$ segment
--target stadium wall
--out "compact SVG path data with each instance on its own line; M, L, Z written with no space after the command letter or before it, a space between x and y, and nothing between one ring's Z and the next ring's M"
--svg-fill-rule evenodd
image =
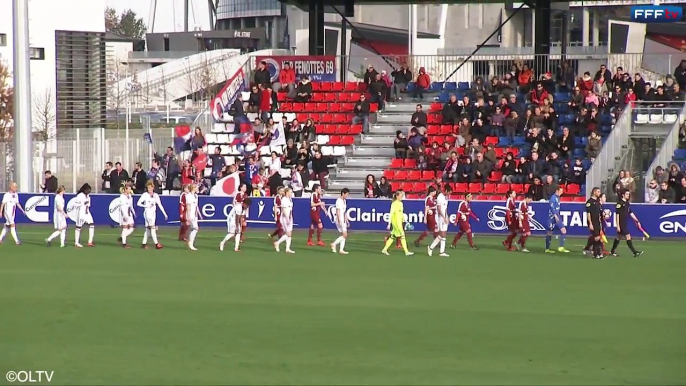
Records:
M651 237L666 238L686 238L686 205L678 204L634 204L632 208ZM383 199L347 199L347 212L351 232L362 231L385 231L388 223L388 213L391 201ZM506 232L504 202L473 201L472 208L481 221L472 221L473 232L481 234L497 234ZM53 209L54 195L46 194L20 194L20 201L26 210L26 215L17 212L17 224L51 224L53 219ZM199 201L202 215L201 226L218 227L226 226L226 218L232 207L232 199L228 197L201 196ZM92 212L96 225L108 226L119 223L118 195L100 195L92 194L91 198L92 204ZM561 214L569 235L587 236L585 206L581 203L563 203ZM267 197L263 198L255 197L249 212L248 219L251 227L274 228L273 198ZM531 229L534 234L544 234L548 222L547 203L535 202L530 205L531 217ZM404 204L406 219L418 230L423 230L424 212L424 202L420 200L405 200ZM296 228L304 229L310 226L310 199L297 197L294 201L294 221ZM175 225L179 223L179 196L161 196L162 203L170 219L165 223L162 216L158 214L158 225ZM322 218L325 229L336 229L333 223L335 199L325 199L326 211ZM68 213L74 213L74 195L65 195ZM454 219L459 201L450 201L448 211L452 214L451 223ZM137 208L136 224L143 224L142 208ZM612 237L616 232L611 224L607 224L607 234ZM631 223L631 232L636 236L641 236L641 232ZM612 213L611 219L615 218L612 203L605 208ZM449 232L458 231L452 223Z

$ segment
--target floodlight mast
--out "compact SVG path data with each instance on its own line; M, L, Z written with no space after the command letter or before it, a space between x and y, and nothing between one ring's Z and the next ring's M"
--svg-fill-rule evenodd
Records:
M14 113L13 117L14 123L13 133L14 137L14 163L14 178L21 192L34 192L32 128L31 88L30 81L30 56L29 33L29 0L13 0L13 73L14 95Z

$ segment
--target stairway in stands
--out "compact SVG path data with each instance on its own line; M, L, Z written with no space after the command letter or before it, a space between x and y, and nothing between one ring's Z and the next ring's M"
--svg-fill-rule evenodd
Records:
M388 167L395 153L393 143L397 129L407 134L410 125L411 117L415 110L416 103L388 103L384 111L370 118L370 134L362 135L348 152L344 160L339 160L337 172L332 174L329 182L328 195L337 195L341 189L346 187L351 190L351 195L358 197L364 195L364 182L367 175L371 174L375 176L377 182Z

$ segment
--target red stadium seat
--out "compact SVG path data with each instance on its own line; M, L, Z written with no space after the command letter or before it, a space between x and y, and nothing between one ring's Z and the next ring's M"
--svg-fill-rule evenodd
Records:
M408 194L407 197L409 199L418 199L421 197L417 194Z
M345 85L344 90L350 92L356 91L358 86L357 82L346 82Z
M439 130L440 135L449 135L453 133L453 126L451 125L441 125L440 128L440 132Z
M486 146L490 144L494 145L498 145L497 144L499 141L498 137L486 137L485 142L484 140L484 145Z
M319 90L319 91L324 92L328 92L332 90L332 82L319 82L320 85ZM313 82L311 83L315 83L317 82Z
M322 91L321 90L322 82L311 82L312 86L313 93L314 92Z
M453 188L455 192L460 193L464 193L468 192L468 184L466 183L456 183L454 187Z
M356 125L352 125L350 128L350 134L357 135L361 134L363 129L362 125L358 125L360 124Z
M327 144L334 146L339 145L340 141L340 137L335 135L333 135L329 137L329 143Z
M331 120L331 122L336 123L346 123L346 118L345 114L333 114Z
M293 107L293 103L289 102L284 102L279 104L279 110L285 112L289 112L294 111Z
M517 157L519 153L519 149L517 148L507 148L506 151L506 153L512 153L515 158Z
M492 183L485 183L481 192L484 193L490 194L495 193L496 187L496 185Z
M401 188L406 192L412 192L414 188L414 184L409 182L404 182L406 183L401 183Z
M301 112L306 111L305 108L305 103L293 103L293 107L292 107L295 112Z
M502 194L506 194L509 189L510 191L510 185L506 183L499 183L501 184L497 184L495 193Z
M341 111L344 112L352 112L354 109L355 103L343 103L341 106Z
M504 174L500 171L493 171L490 176L489 179L489 181L497 183L500 182L503 175Z
M331 91L335 92L339 92L343 91L345 87L345 83L341 82L335 82L331 84Z
M442 119L441 116L435 114L431 114L429 115L428 116L428 123L431 124L440 124L442 123Z
M460 148L456 148L456 153L457 151L458 156L463 156L464 154L465 148L461 147ZM455 137L451 137L449 138L453 138Z
M329 103L328 108L329 109L328 112L340 112L341 110L341 104L337 103Z
M512 184L511 183L510 188L518 194L523 194L525 193L524 186L523 184Z
M304 113L297 113L296 116L297 120L301 122L306 122L307 118L308 118L308 114ZM328 123L326 122L320 122L323 123Z
M320 95L323 95L324 101L329 102L335 102L336 100L336 94L334 93L324 93Z
M491 201L501 201L503 198L503 196L497 195L490 195L489 197L488 195L488 200Z
M404 166L407 168L415 168L417 167L417 163L415 159L405 159L404 162Z
M428 125L426 134L430 136L437 135L439 134L440 126L436 125Z
M573 198L575 203L576 202L580 202L582 203L586 201L586 198L583 196L574 196Z
M390 167L395 169L404 167L403 166L403 162L404 160L400 158L395 158L391 160L391 162Z
M346 135L350 134L350 126L348 125L343 124L341 125L335 125L336 127L336 134L341 135Z
M345 135L347 136L343 136L340 143L342 144L340 145L350 146L348 145L353 145L355 141L355 137L350 135Z
M502 158L504 155L504 149L502 148L495 148L494 150L497 158Z
M528 192L531 186L531 184L524 184L524 193Z
M311 102L323 102L326 94L327 95L329 94L322 93L313 93L312 95Z
M339 93L337 97L338 102L346 102L350 101L349 96L351 94L345 93Z
M395 177L395 171L391 170L385 170L383 173L383 175L386 179L391 180L393 180Z
M423 171L422 174L421 179L425 181L432 181L435 177L435 173L432 171Z
M395 173L395 175L394 179L398 181L403 181L407 179L408 171L406 170L397 170Z
M579 195L580 193L580 186L576 184L568 184L566 188L565 193L569 195Z
M278 94L277 92L277 100L280 102L285 102L287 99L287 93L283 92L279 92Z
M468 186L468 192L473 194L475 193L479 193L482 191L482 187L480 183L470 183Z
M487 201L489 197L485 195L477 195L473 197L475 198L474 199L478 201Z
M378 111L378 104L376 103L370 103L370 113L374 113Z
M464 195L457 193L453 192L450 196L450 199L453 200L462 200L464 199Z
M433 102L430 106L430 112L439 112L441 111L443 106L441 103L437 102Z
M407 180L413 181L417 181L421 179L421 171L419 170L412 170L408 172Z
M316 106L315 111L324 113L328 112L329 108L329 107L328 103L317 103Z
M304 104L304 108L303 111L310 112L318 111L317 110L317 104L315 103L309 102Z
M368 87L368 85L367 84L363 82L359 82L357 88L358 91L363 92L367 91Z
M400 183L396 182L391 182L391 190L394 192L400 189Z
M563 196L559 199L563 202L573 202L575 197L569 196Z

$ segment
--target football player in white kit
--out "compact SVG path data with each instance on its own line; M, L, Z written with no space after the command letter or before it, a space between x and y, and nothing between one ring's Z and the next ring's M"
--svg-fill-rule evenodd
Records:
M64 197L65 187L63 186L58 186L54 200L54 210L53 219L55 231L44 241L49 247L55 238L60 237L60 247L65 247L67 224L67 220L68 216L66 212L66 205Z
M158 206L164 216L165 220L168 220L168 216L163 206L162 206L160 198L158 194L154 192L154 184L151 180L146 183L146 193L142 194L137 203L137 206L144 208L145 233L144 234L141 248L146 249L149 234L155 244L156 249L162 249L162 245L158 241L156 230L156 215Z
M76 198L75 199L77 207L78 207L75 221L76 225L75 234L75 246L81 249L80 238L81 231L84 226L88 226L89 231L88 246L90 247L94 247L93 241L94 237L94 223L90 208L91 203L90 198L91 189L90 185L86 183L79 190Z
M292 197L293 193L290 188L284 188L284 195L281 199L280 221L284 234L278 241L274 242L274 247L277 252L280 252L280 244L285 241L286 243L286 253L296 253L291 248L293 225L293 204Z
M244 229L243 225L245 221L245 216L251 204L251 197L246 197L240 202L235 202L233 207L227 218L227 227L228 229L227 234L221 242L218 250L223 251L226 242L235 237L235 245L234 252L240 252L241 235Z
M199 209L197 191L197 185L190 185L188 193L185 193L186 197L185 201L186 203L186 222L190 229L190 234L188 240L188 246L190 250L195 251L198 249L193 244L199 230L199 219L202 219Z
M127 242L127 237L135 230L135 213L133 205L133 199L132 195L133 193L131 188L128 184L121 187L120 190L121 194L119 198L120 226L122 228L121 235L121 242L123 247L128 249L130 247Z
M334 220L338 230L341 235L331 244L331 248L334 253L337 253L336 247L340 244L339 254L349 254L344 249L347 237L347 230L349 226L349 222L346 215L347 205L346 201L349 194L349 189L344 187L341 191L340 196L336 201L335 208L335 215Z
M5 238L8 228L14 240L17 245L21 245L21 241L19 240L16 232L15 213L17 208L24 213L25 212L19 201L19 197L17 191L17 183L11 182L9 187L9 191L4 194L0 208L0 218L4 218L5 224L0 234L0 245Z
M428 255L432 256L434 249L440 244L440 252L439 256L444 257L449 257L449 255L445 252L446 240L449 222L448 205L448 198L452 191L452 189L449 184L445 184L442 192L439 192L436 198L437 211L436 220L436 227L438 232L438 236L434 240L428 248Z

